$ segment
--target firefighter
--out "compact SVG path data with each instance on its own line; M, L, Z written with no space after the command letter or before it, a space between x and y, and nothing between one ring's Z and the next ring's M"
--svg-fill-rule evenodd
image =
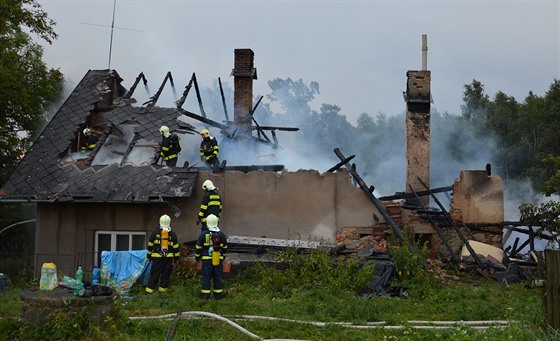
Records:
M166 213L160 217L160 226L154 229L149 237L147 249L147 257L151 264L150 276L145 291L150 294L154 292L159 281L159 286L158 291L163 292L167 291L170 283L170 279L174 265L178 262L180 255L180 247L176 233L172 231L170 225L171 219Z
M204 193L201 203L199 212L196 224L202 224L201 229L203 230L207 229L207 217L212 214L219 218L221 214L222 208L222 203L221 196L215 191L219 188L216 188L211 180L205 180L202 186Z
M84 137L83 138L83 144L80 151L85 152L90 151L96 148L96 143L97 143L99 138L89 128L85 128L82 132Z
M202 261L202 271L201 298L208 301L212 292L212 284L213 286L213 295L215 299L222 299L224 294L223 289L222 277L223 271L223 262L225 259L228 247L226 235L218 228L218 217L212 214L207 217L207 223L208 229L201 232L196 242L195 259L198 262Z
M218 157L219 153L219 146L217 140L212 135L211 137L208 129L201 129L200 133L202 140L200 146L200 154L201 160L205 162L209 166L212 168L219 166L219 161Z
M180 139L176 134L171 134L169 128L166 126L161 126L159 130L162 136L161 146L159 156L161 158L165 161L167 166L171 167L175 167L177 163L178 158L178 154L181 150Z

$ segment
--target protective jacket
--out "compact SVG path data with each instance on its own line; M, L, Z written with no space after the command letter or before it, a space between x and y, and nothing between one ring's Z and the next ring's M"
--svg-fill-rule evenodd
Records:
M206 218L208 215L213 214L219 218L222 210L222 202L221 197L214 189L209 191L205 192L203 198L202 198L199 212L198 217L202 223L206 223Z
M201 159L209 163L214 164L218 159L219 152L219 148L217 140L214 137L210 136L205 138L201 141L200 148L200 153Z
M83 140L83 145L81 148L81 150L85 152L85 151L92 150L96 147L96 143L97 143L99 139L98 136L91 134L85 134Z
M228 246L227 240L227 236L221 231L217 232L213 232L208 230L203 230L200 234L197 240L195 252L195 258L202 260L211 260L212 256L210 250L219 251L220 255L220 260L223 261L226 257Z
M177 158L179 153L181 149L179 138L176 134L172 134L167 137L162 136L162 140L161 144L160 155L166 162L173 159Z
M180 257L180 245L176 234L173 230L168 231L168 235L166 239L162 235L162 228L158 227L152 231L148 241L147 251L147 255L148 259L163 258L172 258L177 261ZM162 248L162 244L164 245L167 241L167 251Z

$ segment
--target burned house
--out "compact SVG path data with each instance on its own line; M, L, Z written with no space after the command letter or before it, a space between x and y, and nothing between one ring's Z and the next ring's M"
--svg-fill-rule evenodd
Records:
M149 232L157 225L159 217L165 213L172 217L172 226L181 241L195 240L200 230L196 223L202 192L202 182L210 178L218 188L224 203L220 226L230 236L325 242L334 241L338 229L345 226L373 226L378 215L361 190L353 185L347 172L321 174L313 169L291 172L263 167L238 169L234 167L215 170L190 165L198 160L199 129L211 120L178 107L164 108L156 106L156 95L151 102L138 105L130 94L133 87L126 89L124 81L115 70L89 70L45 128L0 191L0 201L35 203L37 208L35 258L36 271L45 262L54 262L64 273L72 273L79 263L86 271L99 264L101 251L144 249ZM151 164L152 157L161 138L158 130L162 124L181 135L183 148L177 168ZM250 86L257 73L252 68L252 50L236 50L236 66L234 70L236 98L243 87ZM80 141L87 126L99 137L94 151L82 152ZM246 114L252 110L250 100L236 99L236 111ZM247 127L251 127L250 118L236 115L236 120ZM303 187L307 188L305 197L293 195ZM196 142L188 143L191 137L196 137ZM248 132L248 140L256 139ZM189 120L193 117L203 120Z
M182 242L194 241L201 229L196 224L204 180L211 179L218 188L224 204L220 226L232 240L262 243L291 240L331 245L366 236L375 237L380 252L389 231L396 233L406 225L411 226L417 237L427 238L434 258L442 248L441 240L451 241L446 251L457 255L462 241L449 227L453 221L444 222L446 231L440 233L436 218L426 213L427 200L431 191L419 187L429 170L424 163L410 173L411 185L406 194L377 199L369 189L354 185L352 172L341 167L324 173L314 170L286 171L281 165L240 167L223 165L217 170L197 166L199 141L197 135L201 127L209 127L226 138L239 137L240 148L255 143L273 143L261 128L252 124L253 102L252 83L256 78L252 50L236 49L233 72L235 88L234 120L225 124L207 118L202 107L200 115L183 109L181 105L196 79L193 75L176 107L166 108L157 106L157 100L166 81L173 81L169 73L158 91L147 103L137 104L133 97L134 89L144 78L142 72L127 90L125 80L114 70L89 70L39 136L0 191L0 202L18 202L35 203L37 208L35 258L35 272L45 262L55 262L61 272L72 273L78 264L87 271L99 263L101 251L112 251L145 249L148 236L164 212L172 217L171 225ZM503 191L499 177L464 171L454 185L453 219L460 218L461 224L498 226L503 220ZM418 139L407 152L410 165L422 157L429 166L429 156L423 155L429 148L429 116L429 102L426 109L425 97L429 98L429 79L423 88L409 86L411 96L416 88L420 102L409 101L411 135ZM152 163L152 157L160 140L159 128L163 124L182 137L183 148L176 168ZM90 128L98 137L95 149L85 152L81 150L84 128ZM409 85L426 76L426 72L410 73ZM415 210L407 209L410 204L398 200L417 197ZM277 144L275 130L295 130L271 127L271 132ZM486 233L479 233L480 241L487 242ZM490 209L479 200L493 202ZM305 187L305 195L294 195Z

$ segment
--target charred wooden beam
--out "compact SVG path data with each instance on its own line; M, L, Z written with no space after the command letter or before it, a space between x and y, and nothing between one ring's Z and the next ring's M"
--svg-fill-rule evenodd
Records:
M226 122L230 122L229 118L226 104L225 99L225 97L221 81L220 77L218 77L219 84L222 103L224 109L225 119L226 117Z
M477 264L483 269L488 268L480 259L476 253L472 248L462 233L459 228L455 223L455 222L449 215L444 207L435 195L423 181L420 177L417 177L418 180L430 194L441 210L444 214L446 218L462 241L469 252Z
M389 196L380 197L379 200L386 201L402 199L410 198L415 197L414 193L410 193L406 192L408 193L396 193L395 195ZM442 187L436 188L429 190L434 193L435 193L451 191L453 187L447 186L446 187ZM429 191L419 191L415 194L420 197L430 195Z
M151 97L149 101L147 101L142 105L147 105L148 107L152 107L156 104L158 99L162 92L164 87L168 80L170 80L171 85L173 86L173 80L171 74L171 72L168 72L165 77L157 92Z
M219 167L219 172L230 171L240 171L246 173L259 170L267 171L272 172L280 172L285 169L285 165L252 165L250 166L229 166ZM203 170L213 169L207 166L199 167L193 167L188 167L188 171Z
M346 161L345 166L359 186L366 194L370 200L374 205L389 225L395 234L399 239L401 243L407 243L409 249L414 255L418 256L418 254L409 241L404 238L400 229L395 223L387 211L383 203L376 198L369 190L369 188L351 165ZM341 161L343 161L346 159L339 149L335 147L334 152Z
M336 165L330 168L327 172L333 172L337 170L343 166L355 157L355 155L353 155L349 157L336 164Z
M434 228L450 254L454 262L459 262L459 260L457 256L445 237L442 230L440 229L439 225L435 220L428 216L428 220ZM409 188L411 192L416 196L417 202L421 205L422 209L425 209L425 207L417 194L417 193L409 183Z
M288 127L284 127L266 126L259 126L260 130L272 130L289 131L297 131L301 130L298 128Z
M530 235L529 229L532 229L532 227L528 227L528 229L524 229L518 228L511 226L505 226L502 228L506 229L521 233L525 234ZM538 236L540 237L538 238L549 240L553 240L553 237L546 235L542 234ZM523 226L521 223L517 226ZM512 222L508 223L511 224L511 223Z
M196 93L199 106L202 116L206 118L206 114L203 107L202 100L198 84L195 73L193 73L192 77L195 88Z
M268 137L265 132L261 129L260 130L260 126L254 118L254 116L253 115L257 108L263 97L264 96L261 96L249 114L249 115L251 118L251 119L255 125L257 132L258 137L264 136L265 140L270 143L271 143L270 139Z
M181 108L185 101L188 94L189 93L192 86L193 81L193 77L192 76L184 91L181 98L176 102L176 106L177 108Z
M278 140L276 134L277 133L273 130L272 129L271 134L273 138L275 149L278 145Z
M135 90L140 80L143 80L144 85L148 84L147 83L147 81L143 73L142 71L136 78L135 82L134 83L128 92L124 97L126 99L132 98L131 97Z
M191 112L183 109L182 108L178 108L179 111L184 115L197 120L206 124L209 125L228 131L230 128L230 126L212 120L207 118Z

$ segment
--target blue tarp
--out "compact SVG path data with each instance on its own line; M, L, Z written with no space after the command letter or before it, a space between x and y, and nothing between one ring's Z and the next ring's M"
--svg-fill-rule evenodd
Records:
M110 275L109 286L121 294L125 293L140 279L143 285L146 283L150 268L150 264L146 258L147 252L146 250L131 250L129 251L102 251L101 256L102 265L107 263Z

